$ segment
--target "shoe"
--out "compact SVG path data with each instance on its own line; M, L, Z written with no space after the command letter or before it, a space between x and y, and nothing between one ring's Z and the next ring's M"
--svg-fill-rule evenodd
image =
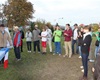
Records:
M94 60L89 60L90 62L94 62Z
M80 59L83 57L79 56Z
M88 80L88 78L83 76L78 79L80 80Z
M71 58L71 56L68 57Z
M58 55L61 56L61 54Z
M37 52L40 54L42 52Z
M63 57L66 57L66 55L63 55Z
M32 52L30 51L29 51L30 53Z
M81 69L83 69L83 66L80 66Z
M17 59L17 61L20 61L22 59Z
M52 54L55 55L55 53Z
M35 54L37 52L32 52Z
M84 73L84 69L82 69L81 72Z

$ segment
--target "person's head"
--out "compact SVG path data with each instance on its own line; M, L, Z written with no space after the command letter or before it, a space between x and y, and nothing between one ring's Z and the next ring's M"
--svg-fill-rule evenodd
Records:
M38 25L35 25L35 29L38 29Z
M74 27L75 29L78 28L78 24L74 24Z
M30 32L30 29L27 29L28 32Z
M83 27L81 27L80 30L82 33L84 31Z
M60 28L57 24L56 29L57 30L61 29Z
M70 24L66 24L66 29L69 30L70 28Z
M16 32L20 31L19 30L19 27L18 26L14 26L14 29L12 29Z
M91 28L87 25L85 26L84 27L84 33L86 33L90 32L89 28Z
M47 30L46 29L44 26L42 29L43 32Z
M5 28L4 24L1 24L0 26L0 30L3 31L5 30Z
M45 28L48 29L50 28L46 25Z

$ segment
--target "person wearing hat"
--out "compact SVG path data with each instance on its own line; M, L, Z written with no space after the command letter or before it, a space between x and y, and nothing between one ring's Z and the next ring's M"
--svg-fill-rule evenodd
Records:
M83 38L81 46L82 58L82 62L84 73L81 79L79 80L88 80L87 76L88 78L88 61L89 51L92 39L91 35L89 31L89 26L88 25L84 27L84 31L85 35L84 33Z
M9 41L10 45L11 47L12 45L12 41L10 36L6 30L5 32L5 28L4 24L1 24L0 27L0 49L7 47L7 44ZM3 58L0 63L1 64L5 63L4 62L4 58Z
M35 25L35 27L32 33L33 35L33 39L34 49L34 53L36 53L36 47L38 49L38 53L40 53L40 35L41 33L39 29L38 30L38 25Z
M19 30L18 26L14 26L14 32L13 43L15 56L17 61L21 60L20 52L21 40L21 34Z

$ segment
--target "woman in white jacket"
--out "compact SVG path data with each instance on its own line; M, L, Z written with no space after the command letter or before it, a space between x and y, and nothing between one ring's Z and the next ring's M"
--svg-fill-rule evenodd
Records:
M31 29L28 29L25 35L27 46L28 52L31 52L31 46L32 38L32 34L30 30Z

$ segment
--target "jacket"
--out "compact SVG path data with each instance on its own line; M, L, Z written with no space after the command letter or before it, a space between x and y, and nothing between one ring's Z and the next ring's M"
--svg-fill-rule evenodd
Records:
M26 37L26 41L32 41L32 33L30 32L26 32L25 37Z
M20 31L16 32L15 32L13 41L13 45L16 46L21 46L21 35Z
M11 45L12 45L12 41L10 36L5 30L3 34L1 30L0 32L0 47L7 47L7 40L10 44Z
M66 38L65 39L65 41L71 41L72 34L72 30L70 28L69 30L65 30L64 33L68 34L63 36Z
M87 34L84 34L84 37L83 37L81 49L82 53L89 53L89 51L92 39L91 35L89 34L85 35Z

